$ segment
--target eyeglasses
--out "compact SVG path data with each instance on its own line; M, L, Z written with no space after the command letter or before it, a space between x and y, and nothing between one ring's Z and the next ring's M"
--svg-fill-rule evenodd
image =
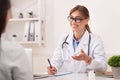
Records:
M70 21L74 21L73 20L78 23L82 21L84 19L78 18L74 18L70 16L69 16L66 18Z

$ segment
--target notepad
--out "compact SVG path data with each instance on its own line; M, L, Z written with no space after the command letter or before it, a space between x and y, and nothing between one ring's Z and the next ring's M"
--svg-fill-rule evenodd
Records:
M59 72L54 75L49 75L52 76L62 76L70 74L72 74L72 72Z
M35 79L45 78L49 77L49 74L47 73L36 73L33 75Z
M54 75L50 75L47 73L35 73L34 76L35 79L39 79L43 78L52 77L64 76L65 75L72 74L72 72L59 72Z

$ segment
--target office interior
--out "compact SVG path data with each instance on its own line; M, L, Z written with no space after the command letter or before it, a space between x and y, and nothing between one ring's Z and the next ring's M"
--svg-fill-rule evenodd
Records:
M42 41L41 41L38 43L24 44L26 43L19 43L26 49L27 47L28 53L30 53L32 52L33 65L32 66L35 73L44 72L48 71L46 70L47 66L49 65L47 61L48 58L52 58L54 50L56 47L59 39L62 34L67 33L70 31L70 27L67 17L69 14L70 9L79 4L87 7L90 13L90 19L89 24L91 29L93 33L100 35L103 41L104 45L105 53L107 57L107 60L110 56L120 54L120 36L119 38L120 30L119 32L120 28L120 19L119 21L120 15L120 9L118 9L120 6L120 1L118 0L11 0L14 7L18 7L17 8L13 10L16 10L12 12L10 13L14 14L13 12L17 12L15 13L17 14L21 12L23 13L23 17L26 17L27 13L26 9L38 3L36 3L34 4L34 1L40 1L40 4L36 7L39 7L40 10L33 12L33 14L38 12L39 18L40 16L40 22L42 27L42 31L40 27L40 36L40 40L42 35ZM11 23L8 23L7 32L9 36L9 37L15 33L20 30L15 26L18 25L21 27L25 27L21 25L23 24L22 23L18 23L13 21L11 25ZM20 35L24 33L24 30L19 33L16 35ZM108 71L111 71L111 69L108 65ZM17 15L15 16L19 18L19 15ZM14 40L17 42L20 42L16 40Z

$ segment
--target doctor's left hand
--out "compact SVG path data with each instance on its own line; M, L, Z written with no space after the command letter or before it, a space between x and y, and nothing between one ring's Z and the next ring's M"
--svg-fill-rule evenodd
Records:
M79 61L83 60L87 63L90 64L92 60L91 57L90 57L87 55L85 53L82 48L81 51L79 54L79 55L72 56L73 59Z

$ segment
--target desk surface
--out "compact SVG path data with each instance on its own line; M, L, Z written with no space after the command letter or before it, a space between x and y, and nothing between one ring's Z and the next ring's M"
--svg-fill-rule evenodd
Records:
M60 76L51 76L46 78L38 79L34 79L37 80L88 80L88 77L86 73L73 73L69 74ZM100 76L96 76L96 78L94 79L99 80L116 80L113 78L109 78Z

